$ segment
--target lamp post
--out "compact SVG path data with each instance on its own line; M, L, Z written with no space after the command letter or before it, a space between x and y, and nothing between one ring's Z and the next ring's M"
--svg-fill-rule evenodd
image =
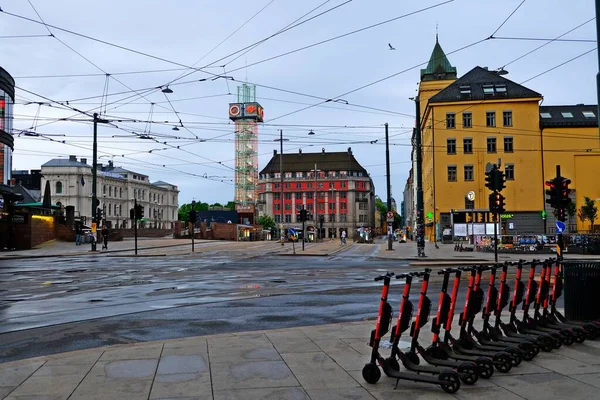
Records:
M385 123L385 128L386 150L386 175L387 197L387 208L388 212L392 211L391 190L390 162L389 145L388 123ZM392 236L393 228L392 222L387 222L388 228L388 245L387 250L393 250L393 240Z
M192 221L191 224L191 238L192 248L192 252L194 252L194 245L195 227L195 221ZM192 206L192 211L195 211L195 207L196 203L194 199L191 204Z
M284 243L285 230L284 225L284 206L285 208L284 199L284 186L283 163L283 141L289 141L289 139L283 139L283 130L280 130L280 138L273 141L280 141L280 189L281 207L280 211L281 219L280 224L281 222L281 231L280 236L281 244L283 247Z
M416 165L417 197L416 201L417 223L417 248L419 257L425 257L424 218L424 209L422 169L422 147L420 111L420 101L419 96L412 98L415 102L416 112L416 121L414 131L414 146L416 153Z
M335 208L336 210L335 204L336 206L334 191L335 193L335 188L333 187L331 187L331 198L330 202L332 202L333 206L333 214L332 212L333 217L329 217L331 218L332 226L330 236L330 240L333 240L333 236L335 233L335 225L334 227L335 219Z
M317 208L318 210L317 189L317 175L319 171L317 168L317 164L315 162L314 170L312 171L314 174L314 191L313 206L314 210L313 211L313 215L315 226L314 225L315 233L315 242L317 242L319 238L320 235L318 227L318 215Z

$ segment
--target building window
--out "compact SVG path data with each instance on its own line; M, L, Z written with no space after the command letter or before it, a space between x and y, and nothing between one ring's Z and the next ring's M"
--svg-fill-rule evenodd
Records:
M119 188L119 198L122 198L122 188Z
M463 120L463 128L471 128L472 126L472 113L470 112L466 112L462 114Z
M487 138L487 152L490 153L496 153L497 151L497 147L496 138L494 137L492 138Z
M109 197L112 197L112 187L109 187Z
M275 204L274 206L274 210L279 211L281 210L281 205L279 204Z
M323 187L323 183L321 182L319 183L318 184L318 188L322 189Z
M111 216L112 214L112 204L109 204L108 207L108 216Z
M106 190L107 192L106 188L106 185L103 185L103 194L106 195Z
M455 113L447 113L446 116L446 128L449 129L454 129L456 126L456 120L455 122L456 117Z
M63 187L62 182L58 181L57 181L55 185L55 193L58 194L62 194L63 192Z
M447 139L447 154L456 154L456 139Z
M463 150L464 154L472 154L473 152L473 139L471 138L464 138L463 141Z
M297 183L296 185L296 189L301 189L302 186L301 183Z
M313 192L307 192L306 195L307 199L313 199Z
M281 198L280 193L274 193L274 200L281 200Z
M332 189L334 188L334 183L332 182L329 183L329 188Z
M284 194L285 196L285 200L291 200L292 198L292 193L288 193L290 192Z
M296 210L300 211L302 209L303 205L301 204L296 204Z
M341 188L346 188L347 186L346 182L342 182L340 185Z
M296 200L302 200L303 195L302 192L296 192L295 194Z
M291 210L291 204L287 203L289 204L285 204L285 210Z
M461 85L459 88L460 92L460 95L461 99L467 99L471 98L471 89L470 85Z
M506 180L514 180L514 164L506 164L505 167L505 174Z
M122 205L119 205L119 214L117 215L122 216Z
M279 179L281 178L281 174L279 173L275 173L274 176L274 178Z
M347 218L346 214L341 214L339 217L339 221L344 223L347 222Z
M318 203L318 207L317 207L319 211L321 211L325 209L325 204L323 203Z
M340 199L341 198L347 198L347 192L339 192Z
M329 214L329 222L335 222L335 214Z
M512 126L513 125L512 118L512 111L504 111L503 114L503 126L508 127Z
M366 210L368 209L367 205L368 207L367 203L363 202L362 202L360 203L359 204L359 210Z
M326 193L324 192L319 192L319 196L320 198L324 198L326 197Z
M312 188L312 183L310 182L308 183L307 184L307 188L310 189Z
M290 189L291 187L292 186L288 183L286 183L285 186L286 189Z
M287 214L283 217L285 217L285 223L291 223L291 215L289 214Z
M457 167L455 166L448 166L447 169L448 177L448 181L451 182L456 182L457 180Z
M464 168L464 180L467 181L473 181L474 179L474 169L473 165L465 165Z
M494 111L490 111L492 112L486 112L486 126L489 127L496 127L496 112Z
M504 137L504 152L508 152L512 153L514 151L513 142L513 138L511 137Z
M334 202L330 202L329 205L329 210L335 210L335 204Z
M359 222L363 222L363 223L367 222L367 215L360 214L359 217Z
M279 189L280 188L280 184L278 183L276 183L272 186L274 186L274 189Z
M342 210L346 210L346 205L347 207L346 203L340 203L339 207L341 211Z
M312 212L313 208L313 204L312 203L308 203L310 204L307 204L306 209L307 207L307 210Z
M281 215L277 214L275 215L274 216L274 221L277 223L281 223Z

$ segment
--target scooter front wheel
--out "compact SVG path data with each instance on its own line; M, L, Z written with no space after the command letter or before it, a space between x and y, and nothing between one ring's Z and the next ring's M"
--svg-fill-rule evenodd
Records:
M400 368L399 364L395 357L391 356L392 357L388 357L385 361L388 365L391 368L396 371L399 371L400 369Z
M504 373L509 372L512 368L512 363L511 358L509 355L500 353L501 354L498 354L494 355L493 359L495 368L499 371Z
M471 385L475 384L478 380L477 366L467 365L462 365L458 367L457 372L459 373L461 381L467 385Z
M507 348L505 351L510 355L511 361L511 365L516 367L520 365L522 361L522 355L521 351L515 348Z
M456 393L460 388L460 380L455 372L444 372L439 375L439 380L443 382L440 385L442 389L446 392L450 394Z
M380 371L378 366L374 364L370 363L366 363L364 367L363 366L362 375L366 382L370 384L376 384L381 377L381 371Z
M494 364L490 359L481 357L476 362L479 368L479 376L484 379L488 379L492 377L494 373Z

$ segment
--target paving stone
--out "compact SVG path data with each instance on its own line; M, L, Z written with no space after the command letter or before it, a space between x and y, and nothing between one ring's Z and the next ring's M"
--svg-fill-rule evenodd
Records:
M211 364L213 388L215 390L250 388L273 387L298 386L298 382L286 364L281 361L261 361L257 362L243 362L224 364Z
M146 378L149 379L154 377L158 361L156 360L124 360L122 361L117 361L107 362L104 366L104 373L107 378L114 379L142 379Z
M429 386L419 389L408 390L404 389L395 390L392 388L385 391L373 391L369 392L375 399L382 400L390 400L390 398L399 399L422 400L446 400L455 398L454 396L443 392L441 388L434 386Z
M544 368L566 375L600 372L600 365L592 365L563 356L559 354L562 349L560 349L553 353L540 354L531 362Z
M86 378L77 388L69 400L147 400L149 396L152 380L124 380L118 381L111 379L96 377L92 379Z
M320 351L319 347L309 338L305 334L297 330L287 332L270 332L266 334L268 338L279 353L295 353L316 352Z
M87 374L92 367L92 365L48 365L46 364L36 371L31 377L50 376L59 376L66 375L79 376L82 378Z
M3 399L6 400L66 400L68 399L68 395L32 395L16 396L12 396L12 395L5 398Z
M199 396L198 398L206 399L212 397L212 390L209 374L195 374L181 374L157 375L152 386L152 390L150 394L150 399L175 398L185 398L191 396Z
M16 386L0 386L0 398L2 398L2 399L6 396L16 388Z
M159 344L148 345L129 347L124 347L108 350L101 356L100 361L130 360L149 359L158 359L161 354L163 343Z
M312 400L373 400L375 397L363 388L359 387L355 387L351 388L346 388L324 389L308 389L307 392Z
M301 387L285 387L283 388L264 388L236 390L229 390L215 391L214 396L214 400L312 400Z
M31 375L45 363L41 361L39 362L23 364L19 366L6 367L0 366L0 386L18 386L27 378Z
M233 347L250 347L271 346L271 343L267 337L263 334L252 334L250 335L234 335L217 338L210 339L208 342L209 350L212 351L218 349L225 349Z
M168 374L190 374L208 372L209 370L208 364L202 356L195 356L168 356L161 358L160 362L159 362L157 374L161 375Z
M359 386L355 380L343 369L338 365L325 353L320 352L318 353L292 353L281 355L289 367L305 389L330 388L347 388Z
M555 373L550 373L546 374L535 374L515 376L502 376L494 377L494 383L517 395L529 400L551 400L596 398L598 393L598 389L594 387L580 382L563 375Z
M483 387L477 385L471 386L461 385L461 389L456 393L452 395L458 399L469 400L478 400L482 399L491 400L521 400L523 398L501 387L495 385Z
M48 376L30 377L11 393L11 397L19 398L23 398L27 396L53 396L61 398L67 398L76 388L82 379L82 375L63 375L55 376Z
M571 378L587 384L593 386L597 388L600 388L600 373L594 373L592 374L570 375Z
M173 343L169 342L165 343L162 353L162 357L169 356L176 356L197 355L207 357L208 352L206 339L199 340L179 341Z
M267 345L260 344L255 347L249 346L236 346L221 348L210 348L210 363L227 363L253 361L281 361L281 356L273 346L270 343Z
M590 345L594 342L589 340L581 344L574 344L571 346L565 346L563 345L560 349L556 351L559 355L567 357L581 362L586 364L593 365L600 365L600 348L592 346Z
M93 353L81 354L70 356L66 356L51 358L45 363L45 366L64 365L88 365L92 366L101 356L103 352L95 352Z

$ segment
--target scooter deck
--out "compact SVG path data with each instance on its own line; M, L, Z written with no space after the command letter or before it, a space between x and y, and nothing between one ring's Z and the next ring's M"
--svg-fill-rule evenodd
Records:
M476 356L483 356L492 358L497 354L502 352L502 350L492 351L486 351L473 349L471 350L466 349L460 346L461 345L454 344L452 347L454 351L460 354Z
M422 375L417 373L405 372L397 371L390 367L386 362L381 362L381 366L386 376L399 380L405 380L439 385L443 383L439 378L439 374L434 376L428 375ZM454 371L447 371L452 373Z
M497 341L501 343L507 343L512 345L516 345L530 342L534 345L537 345L537 340L532 337L512 337L504 334L500 331L493 328L488 329L488 334L493 338L492 342Z

